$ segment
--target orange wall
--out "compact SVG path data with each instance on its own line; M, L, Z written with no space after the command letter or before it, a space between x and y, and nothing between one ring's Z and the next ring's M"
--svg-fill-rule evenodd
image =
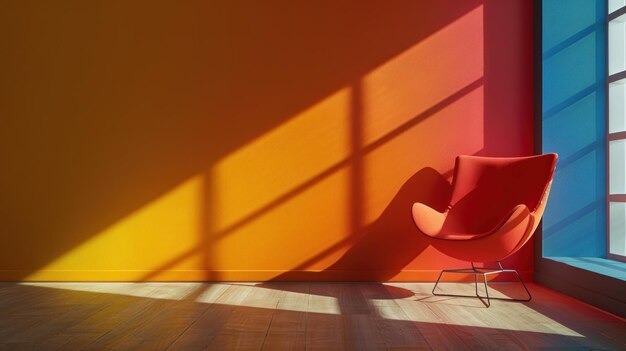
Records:
M402 1L306 2L294 1L258 2L50 1L6 2L0 15L0 39L2 43L0 93L1 229L0 280L330 280L430 280L440 268L464 266L429 247L411 223L410 206L414 201L435 201L447 192L455 155L524 155L532 153L532 10L530 1ZM507 263L527 273L532 270L531 245Z

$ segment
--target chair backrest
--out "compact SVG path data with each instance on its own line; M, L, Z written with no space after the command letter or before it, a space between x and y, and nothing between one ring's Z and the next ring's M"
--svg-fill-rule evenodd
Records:
M456 160L452 197L450 204L450 214L455 231L461 231L469 233L479 233L492 229L516 206L524 203L532 213L539 205L552 179L557 158L555 153L535 156L523 157L496 157L458 156Z

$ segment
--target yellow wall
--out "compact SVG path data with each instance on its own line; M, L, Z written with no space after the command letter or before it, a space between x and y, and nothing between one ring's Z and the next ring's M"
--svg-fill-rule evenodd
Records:
M193 280L344 279L348 280L429 279L441 267L461 264L429 248L410 222L410 203L439 198L447 188L456 154L521 155L532 153L532 10L527 1L434 1L338 2L84 1L15 1L3 3L0 24L2 78L0 82L0 194L0 280ZM511 262L526 273L532 269L529 247Z

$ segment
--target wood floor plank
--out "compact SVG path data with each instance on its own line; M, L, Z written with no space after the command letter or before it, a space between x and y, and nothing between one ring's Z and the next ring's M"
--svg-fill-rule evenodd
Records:
M31 283L25 284L0 284L0 350L239 350L509 350L583 349L604 350L626 350L626 321L540 286L529 284L534 299L527 303L496 301L488 309L476 298L433 297L431 293L432 284L414 283L367 284L307 283L232 283L226 284L180 283ZM450 283L443 288L471 294L474 289L472 284ZM493 284L493 289L504 295L519 293L519 287Z
M398 284L394 285L412 292L415 296L410 298L397 299L393 302L399 306L406 316L408 320L413 321L428 344L434 350L470 350L466 343L457 334L454 330L452 325L448 324L428 307L426 303L422 303L418 300L424 295L423 284ZM431 296L429 291L427 296Z
M209 349L222 350L230 349L235 350L261 350L275 312L276 307L279 302L280 290L262 288L251 286L239 286L239 289L246 289L250 291L241 302L240 305L231 305L226 307L232 310L221 329L209 343Z
M368 300L373 315L376 316L376 328L378 332L377 337L383 341L387 349L405 349L410 348L420 350L431 350L430 346L422 333L420 326L409 318L397 302L396 298L401 299L401 297L394 294L392 290L387 286L380 284L363 284L360 288L361 292Z
M263 345L262 350L267 351L283 351L281 350L289 351L306 350L306 332L289 332L287 333L274 333L266 335Z
M263 351L282 350L306 350L306 336L307 308L309 300L309 285L305 283L296 284L292 283L274 283L261 285L266 288L278 291L278 302L262 348Z
M162 321L168 311L174 310L178 300L161 298L164 296L175 296L175 298L189 293L195 289L195 286L187 284L173 285L162 284L157 286L147 297L148 303L142 308L135 310L133 314L128 315L121 322L83 349L88 350L121 349L133 349L133 346L142 340L141 333L146 327ZM172 291L168 291L168 288L176 288L176 295L172 295ZM158 341L165 336L161 335Z
M340 290L336 285L315 283L310 283L310 297L307 311L306 350L345 350L344 336L342 332L343 328L343 319L341 313L341 307L339 302Z
M232 284L219 298L215 300L199 318L185 330L169 348L173 350L189 350L224 349L230 343L234 343L232 347L238 347L244 349L255 348L260 350L271 319L271 314L277 303L272 294L249 285L242 285Z
M152 309L152 315L148 314L143 316L134 332L126 334L116 345L117 349L160 350L165 349L175 341L197 318L204 313L209 306L207 303L213 300L226 290L227 286L211 284L198 284L182 291L167 291L168 286L155 292L152 296L167 297L172 294L184 293L183 299L171 301Z
M162 350L168 348L209 306L192 301L177 301L168 308L164 308L161 312L157 312L152 316L145 316L146 322L135 330L134 334L129 335L122 340L118 342L116 348L123 349L151 350Z

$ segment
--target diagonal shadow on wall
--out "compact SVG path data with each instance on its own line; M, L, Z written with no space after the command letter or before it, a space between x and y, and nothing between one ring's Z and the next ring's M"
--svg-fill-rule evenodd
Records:
M168 190L191 175L200 173L221 157L282 122L290 116L406 49L480 4L480 1L463 1L449 7L430 1L383 5L364 3L358 5L328 3L311 5L287 2L272 9L255 3L242 8L233 4L191 3L173 9L164 4L74 4L56 8L42 1L31 8L14 3L4 11L3 30L17 56L3 56L3 65L16 68L2 80L12 89L3 94L3 115L12 116L2 135L4 153L2 191L11 202L3 202L4 226L1 266L5 269L21 269L23 276L52 260Z

